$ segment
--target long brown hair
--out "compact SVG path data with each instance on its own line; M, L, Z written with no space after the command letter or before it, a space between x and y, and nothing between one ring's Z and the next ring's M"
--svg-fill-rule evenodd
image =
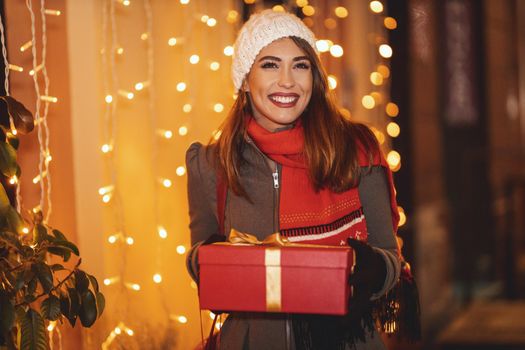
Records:
M335 95L328 87L327 75L316 53L307 41L297 37L291 36L291 38L310 60L313 78L312 94L308 105L301 116L304 132L304 153L309 169L310 178L316 190L327 188L335 192L341 192L357 185L359 179L358 142L362 145L370 160L375 152L379 151L379 146L374 135L365 125L348 121L340 112L335 102ZM219 171L228 185L235 194L247 196L239 181L240 167L243 162L242 152L245 145L247 116L251 115L251 108L247 92L241 90L221 128L221 134L216 142L215 154ZM209 143L215 143L214 139Z

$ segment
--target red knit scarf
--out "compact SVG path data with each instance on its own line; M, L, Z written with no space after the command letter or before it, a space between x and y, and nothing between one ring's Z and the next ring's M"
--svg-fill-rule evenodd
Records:
M341 193L335 193L328 189L323 189L316 192L309 178L308 170L303 153L304 145L304 134L302 126L299 120L293 128L277 132L270 132L259 125L254 119L250 117L247 130L250 136L259 149L271 159L281 165L279 220L280 232L293 242L334 245L346 245L346 239L350 237L366 241L367 237L366 224L358 193L357 186ZM386 162L380 153L375 154L371 165L363 149L359 148L359 166L382 165L387 173L390 190L390 198L394 231L396 231L399 218L391 172Z

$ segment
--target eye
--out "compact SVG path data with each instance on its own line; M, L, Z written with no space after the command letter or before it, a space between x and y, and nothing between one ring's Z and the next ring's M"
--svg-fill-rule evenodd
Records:
M297 64L296 63L295 67L301 69L310 69L310 67L309 63L305 62L301 62Z
M271 61L266 61L268 62L264 62L261 66L261 68L266 69L278 68L277 64L276 63Z

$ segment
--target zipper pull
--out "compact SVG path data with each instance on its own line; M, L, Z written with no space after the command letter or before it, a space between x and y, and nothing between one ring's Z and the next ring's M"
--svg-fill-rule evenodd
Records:
M279 178L277 166L275 170L272 174L273 178L274 186L275 189L279 188Z

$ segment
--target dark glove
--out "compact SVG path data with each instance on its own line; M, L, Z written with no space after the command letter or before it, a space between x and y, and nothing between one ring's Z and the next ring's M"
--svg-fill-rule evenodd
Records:
M224 235L218 234L213 234L204 241L193 246L188 253L186 260L186 266L191 278L198 284L199 282L199 275L198 254L198 249L203 245L207 245L212 244L218 242L223 242L227 239Z
M350 300L349 305L349 313L353 313L360 315L368 309L371 296L375 293L381 290L384 284L386 276L386 264L383 257L372 248L369 244L353 239L348 238L347 242L350 247L353 248L356 259L356 264L353 272L348 281L353 288L353 295Z

